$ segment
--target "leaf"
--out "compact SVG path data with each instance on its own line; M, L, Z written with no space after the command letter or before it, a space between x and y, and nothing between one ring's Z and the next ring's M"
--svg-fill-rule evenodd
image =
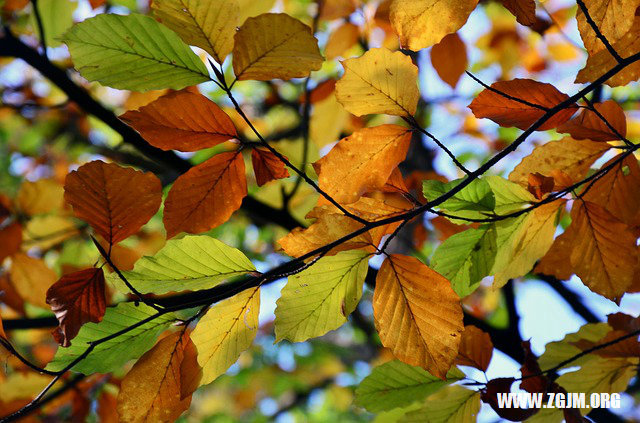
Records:
M549 250L541 259L534 269L535 273L553 276L559 280L567 280L573 275L574 271L570 261L570 255L575 241L570 233L571 238L567 236L566 231L557 237Z
M20 189L17 195L16 202L18 209L22 212L30 216L49 213L62 209L63 203L64 189L57 181L50 179L41 179L34 182L29 181L25 181L21 184Z
M236 210L240 208L242 200L247 194L244 162L240 153L236 151L217 154L205 162L194 167L178 178L171 188L165 201L163 222L167 233L167 237L171 238L180 232L197 233L205 232L226 222Z
M140 293L148 293L161 294L188 290L193 291L211 288L231 278L255 271L253 264L242 252L208 236L186 236L177 240L169 240L162 249L153 256L146 256L137 261L132 271L122 272L131 285ZM117 284L122 285L117 275L113 274L108 278Z
M87 375L95 373L107 373L117 369L129 360L137 358L147 351L154 343L158 335L166 329L177 318L170 312L153 318L157 313L154 309L141 303L136 306L132 303L125 302L113 307L108 307L101 323L88 323L82 326L78 334L68 348L58 348L54 359L47 365L46 369L52 371L60 371L77 359L86 351L90 343L122 331L132 325L138 325L133 329L103 343L97 344L89 356L80 361L72 367L73 371Z
M269 12L275 6L276 0L236 0L240 7L240 17L239 22L242 23L248 18L260 15Z
M535 0L501 0L504 7L512 13L516 18L519 23L526 26L532 26L537 22L536 15L536 5Z
M541 200L548 194L554 191L555 185L555 181L553 177L547 177L537 172L529 174L528 178L528 182L527 191L534 195L537 200Z
M613 68L618 64L617 60L606 50L602 50L589 56L585 66L578 74L575 81L577 83L585 83L594 81ZM636 16L630 31L625 34L621 39L611 45L622 57L627 57L637 53L640 49L640 17ZM605 82L609 86L614 87L627 85L630 82L638 80L640 76L640 62L637 61L629 65Z
M476 8L479 0L394 0L391 5L390 12L390 18L392 25L399 37L401 46L414 51L429 47L439 42L448 34L454 33L464 25L472 11Z
M469 184L439 205L437 207L443 210L447 210L451 214L458 217L475 218L484 218L494 210L496 204L494 195L489 184L483 179L475 179ZM429 201L433 201L447 193L461 183L462 179L457 180L445 183L435 179L430 179L423 182L423 194Z
M273 180L281 179L289 177L290 175L283 162L269 150L260 148L254 148L252 151L252 162L258 186L261 186Z
M30 19L34 29L38 31L34 35L38 36L40 40L44 38L44 43L49 47L60 47L60 38L68 28L72 26L73 22L73 13L77 6L76 2L72 2L67 0L42 0L37 2L35 7L37 7L43 28L44 35L40 32L40 28L33 13L31 14Z
M93 160L67 175L65 182L65 200L72 206L75 216L87 222L101 236L110 244L115 244L136 233L156 212L160 205L162 197L160 180L153 174L149 172L145 173L129 168L124 168L116 164Z
M592 323L583 325L577 332L568 334L560 341L551 342L546 345L544 353L539 357L538 361L541 368L546 369L554 367L580 353L581 349L574 345L581 340L596 342L603 338L612 328L606 323ZM593 356L584 356L572 362L568 366L580 365L587 360L591 359Z
M227 370L238 358L243 351L250 347L256 335L258 327L258 319L260 304L260 288L246 290L213 306L198 323L191 336L198 352L198 362L203 370L201 385L207 384L213 381Z
M236 28L239 23L240 7L236 1L220 0L199 1L195 0L154 0L152 4L153 15L156 19L179 35L188 44L202 48L210 54L218 63L222 64L233 48L233 38Z
M346 71L336 85L336 98L345 108L349 112L357 116L381 113L402 116L412 116L416 111L418 100L420 95L417 84L418 70L409 57L399 52L392 52L384 48L377 48L367 51L362 57L349 59L341 63Z
M360 31L358 26L349 22L343 24L331 33L325 47L325 53L327 60L332 60L339 56L344 55L351 48L357 44L360 36Z
M433 46L430 53L431 63L442 80L455 89L461 77L466 71L468 64L467 52L465 44L456 32L446 36L437 44Z
M535 148L531 154L523 159L509 175L509 180L527 187L529 173L539 173L544 176L553 176L552 172L558 170L567 173L573 180L578 181L585 177L592 164L610 148L609 144L589 141L579 141L566 137L560 140L548 142Z
M494 212L499 215L504 215L527 207L535 202L535 197L524 187L504 178L498 176L490 175L482 178L487 182L493 193L495 200Z
M119 117L139 132L150 144L163 150L175 150L190 152L212 147L221 143L237 137L237 133L234 125L228 115L213 102L201 94L196 94L186 90L165 95L136 111L129 111Z
M23 232L22 225L18 222L14 222L0 229L0 265L4 260L4 259L18 252L23 240L22 230Z
M23 243L30 247L46 250L80 234L77 222L73 216L47 215L40 215L32 218L28 221L23 234L24 238Z
M208 71L198 56L173 32L150 17L137 14L126 15L100 14L73 26L65 35L63 41L67 44L76 68L85 78L114 88L141 91L168 88L179 89L209 80Z
M44 308L48 308L46 301L46 291L57 279L56 273L47 266L43 260L34 258L19 252L11 256L11 267L9 271L10 280L11 284L23 299L37 306Z
M423 422L436 423L466 423L475 421L481 406L480 393L475 391L464 388L458 385L454 385L445 387L434 394L428 397L424 404L417 410L409 412L402 421L408 423L412 422L419 423Z
M470 229L453 235L448 238L436 249L431 262L432 269L451 281L452 287L457 295L463 298L475 291L484 277L489 275L494 263L496 251L496 235L495 228L491 225L483 225L476 229Z
M372 128L364 128L339 141L329 153L314 164L314 169L319 176L318 181L319 186L323 190L337 202L347 204L356 202L366 192L382 188L398 164L405 159L411 140L411 133L407 128L395 125L382 125Z
M46 299L59 322L59 326L54 332L54 336L60 345L66 347L70 345L70 340L77 335L82 325L88 322L100 323L106 310L105 287L105 280L102 268L89 268L65 275L61 278L48 289Z
M457 365L471 366L484 372L487 370L492 357L493 349L493 345L489 334L474 326L470 325L464 327L464 332L463 332L458 354L455 361Z
M315 38L310 28L298 20L284 14L275 14L270 13L247 19L235 36L235 44L233 50L233 69L238 80L256 80L267 81L273 79L281 79L286 80L309 76L310 72L321 69L323 61Z
M621 39L625 34L631 30L634 22L636 8L640 7L640 0L584 0L584 4L589 12L591 18L598 28L603 36L612 44ZM585 47L590 55L605 50L605 46L598 38L594 30L588 22L586 17L581 8L577 9L576 18L579 31Z
M367 273L369 254L363 251L354 250L341 252L334 256L322 258L311 267L297 274L290 276L286 285L282 290L275 312L275 328L276 342L285 339L294 342L300 342L323 335L330 331L338 328L347 321L347 316L355 310L362 295L363 283Z
M526 130L543 116L551 108L567 100L569 96L561 92L552 85L547 83L543 83L528 79L516 79L508 81L497 81L490 86L494 90L484 89L472 102L469 106L476 118L487 118L504 127L516 127L522 130ZM540 131L552 129L569 120L576 110L576 106L570 106L556 113L535 130Z
M448 385L464 378L464 374L454 367L446 374L446 378L438 378L421 368L408 365L398 360L394 360L374 368L371 374L364 379L357 388L355 403L365 408L370 412L375 413L409 405L425 398L430 394L439 390Z
M435 376L444 379L456 356L460 340L460 334L463 330L462 313L459 298L451 288L449 281L413 257L392 254L382 265L377 276L373 302L375 323L379 333L381 342L384 346L392 350L394 356L408 364L421 366Z
M566 229L567 237L575 237L570 257L571 263L576 274L591 290L614 301L618 301L633 281L633 275L637 260L636 239L627 226L602 207L594 203L580 201L575 202L571 213L572 221L571 225Z
M120 422L174 422L184 411L188 409L191 402L191 395L181 400L180 393L181 380L180 375L180 369L184 356L184 348L189 339L189 335L182 332L174 332L161 340L150 350L145 353L134 365L122 381L118 395L117 406Z
M592 141L614 141L620 139L593 110L584 109L578 116L563 124L557 128L557 132L570 134L575 139L588 139ZM614 100L608 100L603 103L598 103L594 105L596 111L602 115L617 132L623 136L627 135L627 125L625 113L621 107Z

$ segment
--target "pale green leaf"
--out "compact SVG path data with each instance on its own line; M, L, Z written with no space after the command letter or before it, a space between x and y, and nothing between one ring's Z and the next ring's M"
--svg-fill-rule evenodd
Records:
M581 340L596 342L600 341L612 328L606 323L592 323L582 326L577 332L566 335L562 340L548 343L545 348L545 352L538 359L539 364L542 369L546 369L554 367L566 360L580 353L582 350L572 344ZM580 358L569 365L571 366L580 365L584 358Z
M535 197L528 191L520 185L498 176L487 176L483 178L489 185L495 197L495 214L502 215L524 208L528 205L536 201Z
M77 6L76 1L66 0L38 0L36 4L39 11L44 29L46 46L51 47L57 47L61 45L59 38L63 35L66 30L73 25L73 13ZM31 23L37 32L39 38L42 38L39 27L36 22L35 15L31 14Z
M493 212L496 204L494 196L490 186L487 182L481 179L476 179L437 207L441 209L445 210L458 217L475 218L484 218ZM436 180L427 180L423 182L423 194L430 202L445 194L462 182L462 180L457 180L446 183Z
M355 309L361 297L363 284L368 268L368 254L362 250L343 251L335 256L324 257L309 268L298 274L289 277L287 284L283 289L275 311L275 326L276 342L285 339L295 342L299 342L322 335L341 326L347 320L347 316Z
M178 89L208 81L209 77L206 67L197 55L173 32L150 17L137 14L124 16L112 14L101 14L73 26L65 35L63 40L69 48L76 69L87 79L115 88L142 91L167 88Z
M457 385L444 387L442 390L428 397L423 406L419 409L408 413L401 421L409 423L469 423L475 421L481 405L480 396L479 392L467 389Z

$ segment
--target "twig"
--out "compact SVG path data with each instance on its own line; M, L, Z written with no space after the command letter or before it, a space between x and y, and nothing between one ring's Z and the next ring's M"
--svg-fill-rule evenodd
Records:
M608 40L602 33L596 24L593 20L583 0L576 0L579 7L585 16L587 22L591 27L595 33L598 39L603 43L605 47L608 51L615 59L620 65L624 60L613 47Z
M40 36L40 40L42 49L42 55L48 59L46 39L44 27L40 12L38 8L38 0L31 0L33 11L38 28Z
M470 77L476 82L482 86L486 89L495 93L509 100L517 102L528 106L534 108L547 112L550 110L549 108L517 97L512 96L489 85L485 83L478 78L470 72L466 70L466 74Z

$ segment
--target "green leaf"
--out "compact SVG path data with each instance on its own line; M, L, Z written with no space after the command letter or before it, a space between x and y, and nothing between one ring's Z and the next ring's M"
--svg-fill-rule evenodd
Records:
M428 398L420 409L408 413L402 421L419 423L423 422L436 423L467 423L475 421L481 405L479 392L467 389L457 385L446 387Z
M89 355L74 366L71 370L88 375L94 373L107 373L115 370L128 361L139 357L152 347L157 337L176 319L171 312L158 317L112 339L97 345ZM89 346L89 343L115 334L158 313L152 308L143 304L136 306L132 303L122 303L117 306L108 308L101 323L88 323L83 326L68 348L59 347L53 360L45 368L52 371L60 371L84 353Z
M455 216L470 218L484 218L494 210L496 202L490 186L484 179L476 179L453 196L438 206L441 209L446 210ZM423 195L430 201L434 200L448 192L464 180L460 179L446 183L435 180L427 180L423 182Z
M423 399L447 385L462 379L466 376L454 366L448 373L446 381L439 379L420 367L411 366L400 361L395 360L374 368L371 374L362 381L356 390L356 404L365 408L369 411L374 413L408 405L412 403Z
M494 225L483 225L476 229L471 229L455 234L444 241L436 250L431 262L431 267L450 281L455 292L462 298L468 295L477 289L479 283L484 277L489 275L494 263L496 252L496 233Z
M322 335L341 326L347 320L347 316L355 309L361 297L363 284L368 268L368 253L361 251L353 250L340 253L334 256L321 258L317 263L300 273L289 277L287 285L283 289L275 311L275 326L276 342L285 339L295 342L299 342Z
M495 205L494 212L499 215L503 215L524 208L532 203L536 201L535 197L528 191L520 185L498 176L487 176L483 178L489 185L494 195L495 201Z
M197 55L173 32L148 16L133 14L125 16L110 14L101 14L73 26L65 35L63 40L68 46L76 68L85 78L114 88L138 91L169 88L178 89L208 81L209 77L206 67Z
M48 47L57 47L61 45L59 38L63 35L66 30L73 25L73 13L77 6L76 1L64 0L38 0L36 4L39 11L44 29L46 43ZM39 38L42 38L34 14L31 14L31 24L37 32Z
M137 261L133 270L122 272L125 277L138 292L160 294L190 290L198 290L211 288L233 277L245 274L256 270L252 263L242 252L208 236L189 236L176 240L169 240L163 248L152 257L146 256ZM114 273L107 278L124 292L129 292L127 288Z
M600 341L612 328L606 323L592 323L583 325L577 332L568 334L560 341L551 342L546 345L545 351L538 359L539 364L542 369L546 369L554 367L564 361L582 352L582 350L573 344L583 340L594 342ZM569 364L569 366L574 366L579 365L586 359L583 357Z

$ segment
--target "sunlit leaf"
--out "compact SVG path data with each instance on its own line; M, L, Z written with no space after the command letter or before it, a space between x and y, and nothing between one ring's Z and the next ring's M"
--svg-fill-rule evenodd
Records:
M471 366L483 371L487 370L492 357L493 349L493 345L489 334L474 326L469 325L465 326L457 357L455 361L457 365L462 365Z
M475 420L480 410L481 403L479 392L464 388L458 385L444 387L438 392L428 397L424 404L417 410L412 411L407 414L403 420L404 422L411 423L427 422L432 423L467 423Z
M430 55L431 62L441 79L454 89L455 89L461 77L466 71L468 64L466 46L458 34L454 33L446 36L437 44L432 47Z

